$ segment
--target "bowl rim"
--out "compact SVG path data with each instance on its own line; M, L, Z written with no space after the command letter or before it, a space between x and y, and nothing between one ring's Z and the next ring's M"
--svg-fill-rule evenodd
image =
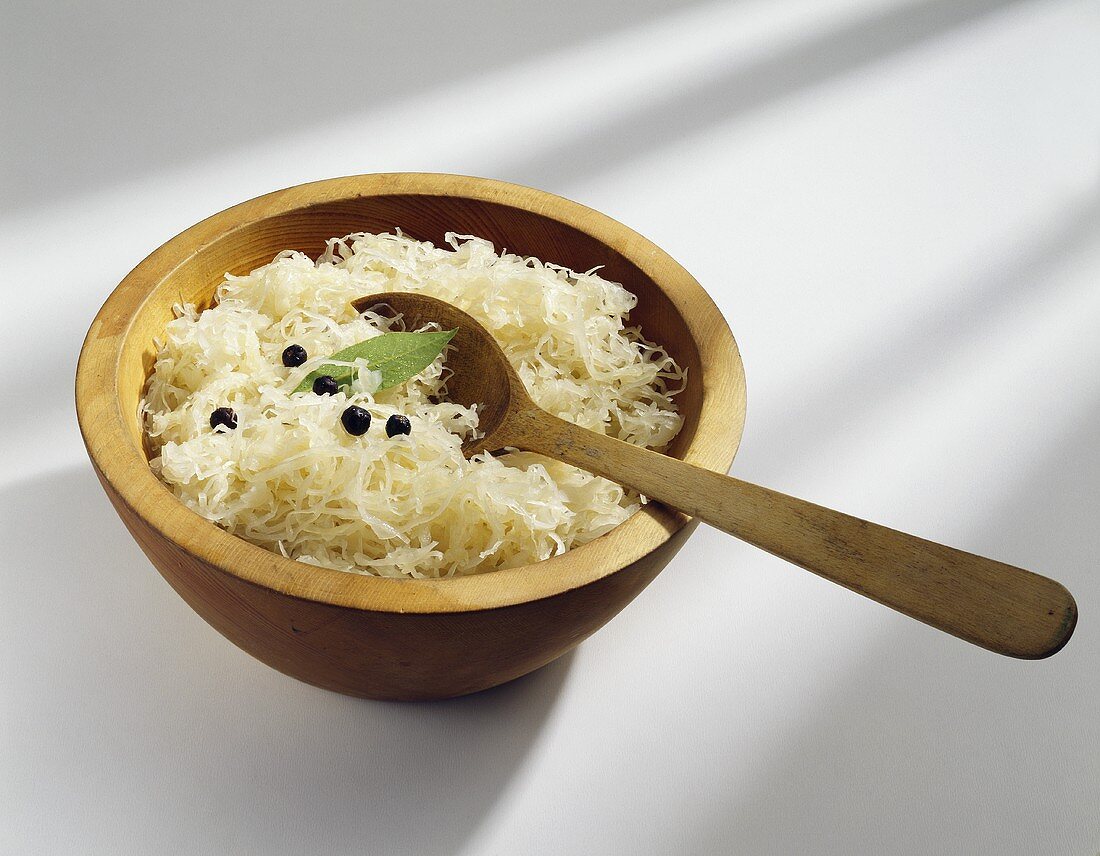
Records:
M326 179L277 190L230 207L195 224L161 245L140 263L113 290L93 320L80 352L76 378L77 417L88 454L109 495L146 525L196 559L241 580L292 597L335 606L378 612L427 614L476 611L517 605L559 595L616 573L661 547L690 520L687 516L652 501L606 534L560 555L536 563L479 574L438 579L399 579L369 576L315 566L288 559L227 532L188 508L157 478L127 429L120 400L119 370L123 348L139 311L165 278L209 244L252 223L322 204L387 195L457 196L514 207L563 223L606 245L635 265L666 294L684 321L699 351L703 390L695 432L682 457L691 463L726 473L738 449L744 425L746 395L743 364L733 334L715 303L691 274L652 242L610 217L581 204L544 191L497 180L441 173L376 173Z

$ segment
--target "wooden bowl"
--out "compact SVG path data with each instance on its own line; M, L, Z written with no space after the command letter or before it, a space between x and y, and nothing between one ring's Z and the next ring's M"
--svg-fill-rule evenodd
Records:
M680 514L651 503L606 535L560 556L533 565L446 580L396 580L357 575L297 563L233 536L186 508L152 473L144 447L138 403L155 356L154 338L161 336L177 301L207 305L226 271L240 275L268 262L282 249L318 254L327 238L358 231L385 232L398 227L408 235L440 244L446 231L481 236L508 250L584 270L602 265L602 276L620 282L640 299L630 318L688 369L688 387L677 399L686 422L670 453L724 474L734 458L744 423L745 392L743 368L734 338L716 306L692 276L654 244L617 222L581 205L541 191L486 179L436 174L377 174L327 180L274 192L216 214L167 242L136 267L112 293L92 323L81 352L75 387L79 422L90 459L113 506L144 552L173 588L212 626L250 654L288 675L341 693L380 699L433 699L474 692L519 677L561 656L613 617L657 575L681 547L696 524Z

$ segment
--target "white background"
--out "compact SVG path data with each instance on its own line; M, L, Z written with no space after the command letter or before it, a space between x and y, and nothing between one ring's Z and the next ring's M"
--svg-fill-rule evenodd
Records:
M1100 441L1100 6L1095 2L931 0L483 3L106 2L36 5L18 1L0 10L0 353L3 357L0 492L0 852L14 854L471 854L816 853L1085 854L1100 852ZM71 393L77 350L93 314L115 284L156 245L210 213L271 189L332 175L389 170L451 171L502 178L551 190L604 211L656 241L698 277L726 314L743 351L750 389L747 429L734 471L744 478L1061 579L1077 594L1082 619L1070 646L1048 662L1014 662L962 644L715 532L702 528L663 575L603 631L545 671L497 690L449 703L406 705L356 701L299 684L250 659L208 628L157 576L117 521L90 472L76 428Z

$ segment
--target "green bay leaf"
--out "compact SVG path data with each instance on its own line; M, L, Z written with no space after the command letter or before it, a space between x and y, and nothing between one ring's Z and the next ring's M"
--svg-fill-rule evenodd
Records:
M458 331L457 330L413 333L401 332L386 333L351 346L331 355L326 359L349 362L359 359L365 359L371 370L381 372L380 390L399 385L421 372L435 360ZM316 378L326 375L332 376L339 384L349 384L355 377L356 367L331 365L327 363L309 373L295 389L294 393L311 390Z

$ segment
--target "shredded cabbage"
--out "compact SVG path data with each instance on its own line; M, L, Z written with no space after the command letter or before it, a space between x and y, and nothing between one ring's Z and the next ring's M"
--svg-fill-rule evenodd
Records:
M661 448L675 436L682 424L671 397L683 387L685 374L662 348L646 341L626 320L637 299L618 283L513 254L498 254L487 240L449 234L446 249L396 234L356 234L333 240L317 260L289 250L246 276L227 275L215 292L215 306L200 312L192 305L178 306L161 342L142 406L155 471L185 505L241 538L300 561L347 571L393 577L448 577L541 561L604 534L636 511L642 499L613 483L571 466L526 452L464 459L460 446L478 427L477 411L446 401L444 359L463 359L451 347L422 374L395 388L378 391L378 376L362 365L351 388L332 396L290 393L330 353L401 326L401 318L356 313L349 301L382 291L420 291L448 301L477 317L497 338L536 402L567 420L639 445ZM363 437L349 436L340 425L340 413L351 403L367 409L375 421ZM237 412L236 431L210 429L210 412L225 405ZM381 426L395 412L409 417L412 434L389 439ZM292 342L304 346L310 358L296 369L283 367L280 353Z

